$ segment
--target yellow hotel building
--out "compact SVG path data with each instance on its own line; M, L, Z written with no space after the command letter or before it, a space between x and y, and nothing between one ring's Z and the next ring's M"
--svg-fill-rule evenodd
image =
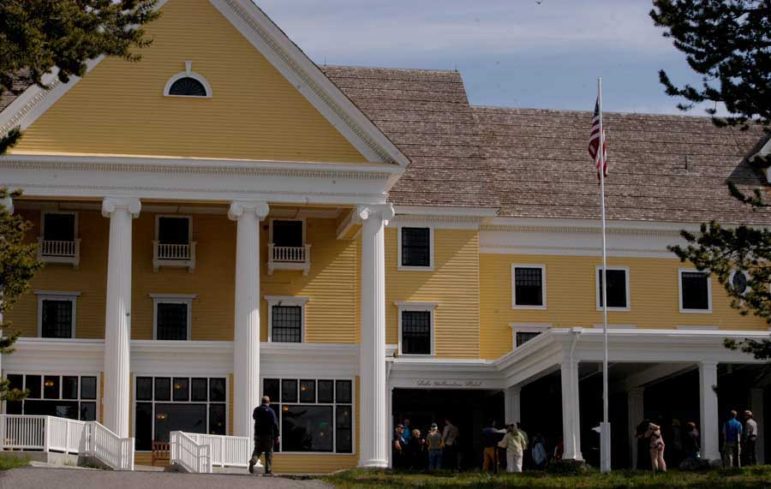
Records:
M31 393L25 401L3 403L6 415L46 415L100 423L118 438L132 441L136 463L149 463L153 442L168 441L172 431L249 438L253 411L263 393L270 395L280 416L281 445L275 459L277 472L325 472L344 468L389 466L392 426L408 417L416 428L451 417L460 429L464 466L475 466L480 448L479 434L487 418L521 423L531 435L541 432L551 447L562 438L565 458L598 460L596 426L602 417L600 386L603 347L598 186L586 149L591 113L471 106L459 72L317 66L250 0L161 0L161 17L146 28L153 41L137 64L106 57L91 61L87 76L44 90L35 86L0 104L0 135L20 125L24 139L0 160L0 185L24 191L13 207L34 225L29 237L46 265L7 317L22 334L15 352L2 358L2 374ZM770 212L750 212L727 194L728 178L745 188L768 188L769 177L752 171L746 158L771 147L761 132L717 129L705 118L631 114L606 115L612 170L607 183L609 344L614 467L634 465L637 455L632 431L642 418L699 423L704 458L719 459L720 423L729 408L751 408L762 429L771 421L768 379L752 356L723 348L723 338L768 338L770 326L757 317L739 315L716 279L680 262L666 247L680 242L679 231L709 220L769 226ZM759 458L768 457L768 431L760 431Z

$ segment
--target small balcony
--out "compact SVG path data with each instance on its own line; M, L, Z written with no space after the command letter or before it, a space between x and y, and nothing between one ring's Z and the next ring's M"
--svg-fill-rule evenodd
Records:
M195 269L196 255L196 242L191 242L188 244L182 244L162 243L157 240L153 242L153 267L156 272L162 267L182 268L186 268L191 272Z
M308 275L310 268L310 244L306 244L302 246L279 246L272 244L268 244L268 274L272 275L275 270L302 270L304 275Z
M80 257L80 239L68 240L45 240L42 236L38 240L38 260L48 263L57 263L70 264L77 269L79 265Z

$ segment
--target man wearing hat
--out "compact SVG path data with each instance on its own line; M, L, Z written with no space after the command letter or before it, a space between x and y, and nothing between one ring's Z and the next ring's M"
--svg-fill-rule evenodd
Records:
M752 412L749 410L744 410L744 417L745 421L743 434L744 434L742 453L745 457L745 465L754 465L757 463L755 450L758 433L758 426L756 421L754 420Z

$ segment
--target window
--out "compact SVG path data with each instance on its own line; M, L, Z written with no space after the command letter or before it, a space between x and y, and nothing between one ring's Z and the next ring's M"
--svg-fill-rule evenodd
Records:
M156 223L156 233L157 241L163 245L185 245L190 244L192 229L190 216L158 216Z
M433 232L432 228L426 227L401 227L399 230L399 268L414 269L412 268L430 270L433 266Z
M263 379L263 393L272 399L271 407L276 412L279 423L281 439L279 452L353 453L353 384L352 380L324 379Z
M44 338L75 338L76 313L76 302L79 292L45 292L38 291L36 294L38 298L38 336Z
M692 270L680 270L680 312L711 312L711 285L708 273Z
M513 307L527 309L543 309L546 305L545 280L545 265L512 265L513 272L512 275Z
M191 339L191 314L192 300L197 296L193 295L182 295L150 294L154 301L154 336L156 340L169 340L182 341Z
M163 92L165 96L180 97L203 98L208 98L212 96L212 89L206 78L199 74L192 71L192 61L185 61L185 71L176 74L169 79L166 84Z
M730 273L729 282L731 287L736 293L740 295L744 295L748 291L749 287L749 278L746 272L739 270L735 270Z
M535 338L547 330L550 329L551 325L541 324L512 324L513 334L513 346L515 349L523 345L529 341Z
M42 222L43 241L66 242L75 242L77 231L77 215L73 212L44 212Z
M169 442L170 431L179 431L225 435L227 428L226 389L226 378L183 377L136 377L135 386L135 428L136 450L151 450L153 441Z
M402 303L397 305L399 309L399 353L405 355L433 355L433 319L435 304Z
M6 376L10 383L9 387L13 389L28 390L29 394L23 401L7 401L6 408L6 414L45 415L54 416L77 420L90 421L97 419L97 376L61 375L42 375L10 374Z
M270 326L269 335L269 342L286 343L301 343L304 339L304 308L308 298L306 297L293 297L265 296L269 306L269 322Z
M629 274L627 268L609 268L606 273L608 282L606 291L608 302L608 309L623 310L629 310L629 283L628 285ZM597 286L596 301L598 311L603 309L603 296L602 292L603 278L603 272L602 267L596 267Z
M300 247L304 246L304 230L305 222L301 220L281 220L275 219L271 221L272 227L272 244L277 247Z
M192 239L192 218L188 216L166 216L160 215L156 217L155 239L153 243L153 265L154 271L158 271L161 267L185 267L192 271L195 267L195 256L196 244Z
M80 240L77 236L77 212L55 212L43 211L41 218L41 234L38 239L38 259L48 263L65 263L72 264L76 269L79 265L80 253L79 254Z

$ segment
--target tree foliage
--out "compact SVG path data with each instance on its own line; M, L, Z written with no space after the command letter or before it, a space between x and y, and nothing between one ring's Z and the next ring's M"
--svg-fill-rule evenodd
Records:
M149 45L151 40L146 38L142 26L157 17L158 13L154 8L158 0L1 0L0 5L0 95L6 91L17 94L32 83L48 89L42 77L56 68L57 79L65 83L73 76L84 76L88 61L102 55L117 56L134 61L140 58L134 49ZM21 133L15 130L0 136L0 155L19 140Z

